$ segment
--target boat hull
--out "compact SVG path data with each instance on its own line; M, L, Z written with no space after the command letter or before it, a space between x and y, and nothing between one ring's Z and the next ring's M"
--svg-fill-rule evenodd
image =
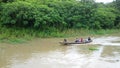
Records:
M85 44L93 42L91 41L88 41L84 42L58 42L62 45L66 45L77 44Z

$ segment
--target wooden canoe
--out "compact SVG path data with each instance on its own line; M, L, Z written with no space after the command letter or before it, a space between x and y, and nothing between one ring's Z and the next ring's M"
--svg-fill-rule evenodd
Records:
M93 42L91 41L87 41L83 42L58 42L62 45L66 45L77 44L85 44Z

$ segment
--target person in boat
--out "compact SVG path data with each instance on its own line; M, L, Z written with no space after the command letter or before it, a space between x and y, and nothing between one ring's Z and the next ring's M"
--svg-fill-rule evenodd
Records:
M67 39L63 39L65 40L62 42L66 43L67 41Z
M83 42L83 38L80 38L80 42Z
M89 36L88 38L88 42L91 42L92 40Z
M80 41L77 37L75 41L76 43L80 42Z
M83 42L87 43L92 42L92 39L89 37Z

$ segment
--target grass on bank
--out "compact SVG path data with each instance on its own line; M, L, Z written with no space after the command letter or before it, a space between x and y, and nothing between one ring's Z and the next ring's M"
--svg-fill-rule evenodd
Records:
M61 32L56 30L52 31L48 31L48 30L44 32L38 31L40 30L28 29L16 29L8 28L10 29L4 28L0 28L0 42L7 43L23 43L29 41L27 40L31 40L35 38L51 38L55 37L62 38L60 37L65 38L70 37L85 36L97 36L101 35L99 36L106 35L120 35L120 29L113 29L109 30L111 29L103 30L94 30L80 29L73 29L65 30Z

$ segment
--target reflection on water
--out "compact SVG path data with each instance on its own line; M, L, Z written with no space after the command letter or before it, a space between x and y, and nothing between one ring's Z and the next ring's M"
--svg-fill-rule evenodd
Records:
M116 43L119 43L119 45L113 45L112 41L108 39L110 39L110 37L105 38L101 37L103 38L96 38L93 40L95 41L90 44L80 45L62 46L59 43L57 43L63 39L53 38L55 39L37 39L32 41L32 42L24 44L13 45L11 44L0 44L0 68L120 68L120 44L119 42ZM119 38L120 37L114 37L114 41L118 41ZM110 44L106 46L104 43L108 43L112 43L112 47ZM96 48L99 50L91 50L88 48ZM70 38L71 40L74 38ZM103 46L101 45L104 44ZM104 42L103 41L104 39ZM100 45L97 45L98 44Z

